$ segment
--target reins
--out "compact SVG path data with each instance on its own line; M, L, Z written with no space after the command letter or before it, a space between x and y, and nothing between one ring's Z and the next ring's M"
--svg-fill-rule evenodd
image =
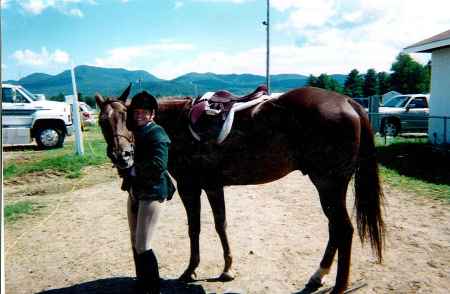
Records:
M134 137L132 136L129 137L121 134L113 134L112 137L114 138L118 138L122 137L126 139L129 143L134 144Z

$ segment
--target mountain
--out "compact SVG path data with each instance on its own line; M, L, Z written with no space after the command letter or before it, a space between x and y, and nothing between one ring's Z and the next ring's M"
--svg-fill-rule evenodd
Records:
M130 82L134 83L131 95L144 89L156 96L197 96L209 91L227 90L237 95L242 95L250 93L258 86L267 82L264 76L249 74L231 74L197 73L193 72L183 75L171 80L160 79L153 75L143 70L130 71L125 69L115 68L106 68L83 65L75 67L75 72L78 92L80 92L85 96L93 96L97 91L105 96L117 96ZM7 83L20 84L34 93L42 93L49 97L61 94L67 95L72 94L71 72L67 70L55 75L50 75L43 73L33 73L17 81L6 81ZM305 86L308 76L293 74L279 74L271 76L271 92L284 92L294 88ZM347 75L331 75L343 84Z
M265 84L266 80L264 76L249 74L236 74L192 73L188 73L177 78L172 81L189 85L188 91L200 94L208 91L227 90L237 95L242 95L250 93L257 87L262 84ZM294 74L281 74L277 75L271 75L271 92L283 92L297 87L301 87L305 85L307 78L306 76Z
M112 95L117 95L122 90L131 82L136 82L140 80L143 82L156 82L163 81L143 70L131 71L125 69L115 68L105 68L82 65L75 68L75 73L77 84L77 90L85 95L94 95L97 91L107 96ZM42 93L48 96L55 96L61 93L68 95L73 93L72 87L70 70L66 70L59 74L55 75L51 75L39 73L33 73L17 81L5 81L9 83L18 84L23 86L34 93Z

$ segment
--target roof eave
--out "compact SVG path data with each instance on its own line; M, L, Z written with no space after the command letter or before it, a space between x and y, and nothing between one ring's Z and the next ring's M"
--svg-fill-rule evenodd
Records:
M445 47L449 47L450 45L450 38L446 39L428 43L416 46L410 46L403 49L404 54L405 53L430 53L435 50Z

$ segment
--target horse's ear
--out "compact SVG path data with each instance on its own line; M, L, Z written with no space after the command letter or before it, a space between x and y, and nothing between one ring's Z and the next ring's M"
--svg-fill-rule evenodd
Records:
M102 108L103 103L104 105L105 99L98 93L95 94L95 98L97 105L100 107L98 108Z
M120 97L117 99L126 103L128 97L130 93L130 88L131 90L132 83L129 84L129 85L120 96Z

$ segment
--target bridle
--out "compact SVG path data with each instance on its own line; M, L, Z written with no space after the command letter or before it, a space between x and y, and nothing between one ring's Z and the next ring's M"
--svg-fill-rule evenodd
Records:
M134 146L134 137L132 136L127 136L120 134L113 134L112 137L115 138L119 138L121 137L126 139L130 144ZM118 140L116 141L117 145L119 144Z
M128 153L127 156L133 157L135 148L134 139L132 132L128 130L128 134L126 135L122 133L115 132L111 126L110 128L110 132L109 136L112 140L111 145L108 144L107 149L107 154L109 158L113 161L113 164L115 164L119 157L124 155L124 151ZM120 146L120 141L119 143L120 138L124 138L130 145L131 148L128 150L116 150L116 148ZM106 103L111 104L117 102L121 103L120 101L110 100Z

